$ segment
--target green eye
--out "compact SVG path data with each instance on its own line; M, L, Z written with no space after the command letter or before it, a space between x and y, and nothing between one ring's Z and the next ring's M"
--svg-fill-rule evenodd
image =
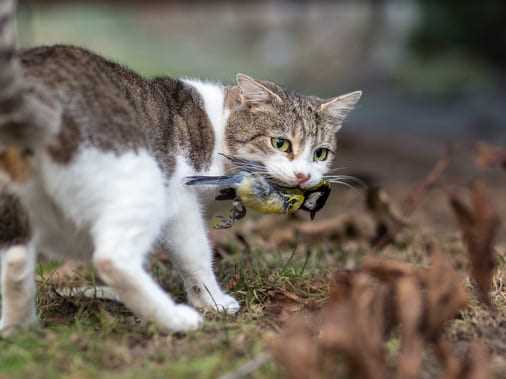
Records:
M328 158L328 154L329 150L325 148L319 148L315 150L314 155L314 160L317 161L324 161Z
M289 140L283 138L277 137L273 137L275 138L271 138L271 143L274 148L281 151L286 153L290 153L291 151L291 144Z

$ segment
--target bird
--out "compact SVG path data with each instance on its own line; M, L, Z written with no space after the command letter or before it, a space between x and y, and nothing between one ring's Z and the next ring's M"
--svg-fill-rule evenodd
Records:
M287 188L279 186L269 180L264 176L260 174L242 171L240 171L232 175L222 176L193 176L187 177L186 185L194 186L195 185L215 186L221 189L215 200L233 200L238 198L246 208L252 209L262 213L271 214L288 214L297 211L302 205L305 199L303 191L297 188Z
M191 186L213 186L219 188L219 193L215 200L233 200L232 207L228 218L221 216L215 217L214 226L219 229L231 227L233 223L246 215L246 209L251 209L266 214L291 214L300 209L308 211L313 219L315 215L325 204L331 189L330 183L324 180L314 187L304 190L297 188L282 186L268 179L262 164L258 162L226 156L239 170L231 175L217 176L192 176L186 177L185 184Z

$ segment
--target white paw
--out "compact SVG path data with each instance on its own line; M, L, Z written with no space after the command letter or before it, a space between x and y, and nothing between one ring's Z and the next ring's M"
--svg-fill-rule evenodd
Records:
M223 312L229 314L234 314L238 312L240 308L239 303L232 296L222 293L214 294L214 296L210 296L207 292L202 296L194 296L189 300L195 307L213 311L216 312Z
M27 328L38 326L38 320L35 316L27 318L26 320L18 320L14 322L9 323L4 320L0 320L0 336L7 337L13 335L17 331L21 329L29 329Z
M203 322L203 318L196 310L189 306L183 304L177 305L171 314L171 321L169 327L170 330L176 332L182 332L196 330L202 326Z
M222 294L221 298L216 301L216 304L213 303L214 309L215 309L220 312L224 312L228 314L234 314L238 312L240 308L239 302L231 296L226 294Z

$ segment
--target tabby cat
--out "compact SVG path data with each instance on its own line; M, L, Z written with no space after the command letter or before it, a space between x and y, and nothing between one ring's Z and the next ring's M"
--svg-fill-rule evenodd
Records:
M23 50L15 50L15 1L0 0L0 140L3 150L0 160L1 175L10 182L0 200L1 219L0 234L2 269L2 330L36 322L34 271L37 252L61 258L90 259L100 277L129 309L145 320L150 320L169 331L184 331L198 328L203 320L196 308L234 313L239 310L238 302L222 290L213 272L212 251L203 217L203 196L194 189L184 185L184 178L193 175L221 175L226 168L221 153L262 162L273 179L288 186L312 187L328 169L336 149L336 132L362 94L357 92L327 100L293 93L272 82L255 80L243 74L237 74L237 84L228 86L198 80L164 77L147 79L126 68L79 47L67 46L40 47ZM190 306L176 303L163 291L143 267L146 258L157 245L168 251L184 282Z

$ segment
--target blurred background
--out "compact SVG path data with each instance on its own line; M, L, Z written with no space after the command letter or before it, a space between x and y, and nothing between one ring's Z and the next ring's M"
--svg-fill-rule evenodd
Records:
M506 1L410 0L314 1L255 1L95 0L20 0L18 25L20 46L63 43L85 46L149 76L161 75L198 77L230 83L238 71L257 78L273 80L302 93L328 97L359 89L364 91L364 98L348 120L342 133L338 165L392 180L418 177L440 157L447 143L461 146L465 155L477 140L506 145ZM467 169L463 159L454 172Z

